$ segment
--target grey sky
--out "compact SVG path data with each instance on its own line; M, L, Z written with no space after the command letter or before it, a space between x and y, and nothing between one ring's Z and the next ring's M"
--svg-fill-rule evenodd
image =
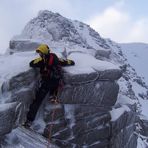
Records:
M105 38L110 38L118 42L144 42L148 43L148 37L147 39L148 29L147 30L148 22L148 9L147 11L148 1L146 0L105 0L47 0L0 0L0 53L5 51L8 46L8 43L13 36L21 33L22 30L28 21L37 15L40 10L44 10L46 9L55 12L57 12L66 17L84 22L88 24L92 27L97 31Z

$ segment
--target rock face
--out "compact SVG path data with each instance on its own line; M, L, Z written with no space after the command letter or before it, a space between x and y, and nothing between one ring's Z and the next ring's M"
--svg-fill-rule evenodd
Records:
M48 148L46 147L58 148L58 147L48 142L47 139L46 139L42 136L38 134L37 133L23 127L19 127L15 129L14 129L11 134L12 136L9 140L9 142L3 140L1 143L1 146L3 147L10 148L8 147L12 148L11 147L17 148L19 147L32 148Z
M140 130L141 135L146 136L144 137L148 137L148 120L145 118L141 117L140 120L141 132Z
M39 11L38 17L31 20L25 27L22 33L22 36L27 38L28 39L36 39L44 41L45 39L50 41L51 45L52 43L52 41L57 42L68 42L72 44L76 44L83 47L88 48L93 47L92 42L89 43L87 37L86 39L86 34L83 35L82 33L85 29L85 33L88 32L88 33L93 39L96 45L94 46L98 45L107 48L109 48L109 46L107 45L105 40L101 38L99 34L94 30L87 25L83 23L76 21L74 21L74 23L69 19L65 18L59 14L57 13L53 13L49 11L41 11L40 13ZM39 31L40 29L41 31L41 32Z
M79 83L79 77L71 76L71 80L77 80L65 85L63 89L59 94L62 104L58 105L49 104L46 99L42 109L42 116L40 119L46 125L43 127L39 124L36 125L38 130L44 131L43 135L48 138L49 134L49 130L52 125L52 140L57 146L62 147L71 147L75 146L80 147L84 146L100 148L108 148L106 147L114 148L123 147L127 148L131 148L137 144L135 142L136 138L134 134L135 128L135 115L133 111L123 112L119 118L115 121L111 121L111 113L110 115L111 108L115 103L117 98L119 87L115 80L103 79L98 79L94 81L89 81L90 77ZM22 123L25 119L25 117L29 107L29 105L34 97L34 91L35 83L34 81L37 77L36 71L31 70L21 74L12 78L9 85L8 91L11 91L11 100L21 104L18 111L14 110L13 116L9 116L9 121L16 124L15 127L20 123ZM0 134L3 135L11 131L12 126L6 126L6 128L1 125L2 130ZM126 138L123 141L123 137L128 137ZM54 112L54 117L52 116ZM19 139L19 140L21 144L21 140Z
M132 105L134 106L128 106L128 110L125 110L120 116L117 120L111 122L112 128L111 143L110 143L111 148L120 148L118 147L128 148L137 147L137 135L135 134L136 128L136 122L138 122L138 119L136 113L135 115L136 109L136 105ZM117 109L119 113L122 108L123 110L123 107L119 107L121 108L117 108Z
M37 48L40 44L40 43L33 41L35 42L28 40L11 40L9 44L11 51L11 52L22 51L33 50Z
M48 94L39 111L34 124L33 127L38 133L42 133L47 138L52 137L52 141L56 145L62 148L69 147L67 148L75 147L104 148L135 148L137 144L137 138L134 134L135 130L135 124L137 120L135 105L127 106L128 105L123 106L118 104L115 105L119 92L119 86L117 81L122 75L123 69L122 71L118 68L109 67L104 70L100 65L99 69L96 64L88 66L89 72L83 67L83 62L77 71L83 71L83 73L73 73L64 69L64 85L58 95L62 103L56 105L48 103ZM22 34L10 42L10 52L21 51L26 51L34 49L41 43L46 43L50 45L50 47L62 47L66 45L70 49L66 54L72 56L72 52L84 53L89 57L93 55L92 60L100 59L100 64L104 60L112 62L111 57L113 54L107 41L101 38L99 34L92 29L87 25L77 21L72 21L63 17L60 15L48 11L44 11L39 13L38 17L30 21L23 30ZM38 71L30 70L13 77L6 83L3 83L1 93L1 97L9 96L5 103L10 107L0 110L0 115L3 121L9 120L11 122L5 127L4 123L0 124L0 136L2 137L20 124L25 121L29 106L34 98L34 94L38 76ZM24 142L24 141L16 135L22 134L22 128L16 128L14 136L17 140L17 144L33 148L42 142L48 143L46 138L32 138L30 133L27 137L28 141L33 141L36 145ZM2 140L3 145L7 145L7 140ZM75 52L76 47L80 48ZM47 144L42 144L43 148ZM8 115L3 114L7 111ZM28 132L26 132L25 137Z
M51 116L53 112L52 107L48 105L46 105L45 109L46 109L44 118L47 124L43 134L47 137L48 137L49 133L48 131L50 127L54 123L52 131L52 135L53 139L58 146L61 147L71 147L75 145L78 147L86 146L91 147L106 147L109 145L109 141L107 140L110 136L110 127L109 122L111 118L111 117L108 111L111 108L107 108L91 105L72 104L69 104L65 105L58 105L53 108L56 108L55 113L54 120L53 118L53 123L50 124L51 120Z
M20 36L15 36L10 42L9 46L11 50L11 52L18 51L31 50L39 44L42 43L46 43L52 48L64 46L62 47L64 48L66 44L66 46L71 47L77 46L88 49L94 49L96 53L96 57L109 57L109 56L111 52L109 49L110 48L106 42L106 40L100 37L99 33L97 33L97 32L87 25L81 22L75 21L73 21L64 17L57 13L53 13L45 10L46 11L41 11L36 18L32 19L25 27L22 32Z
M102 74L102 76L98 77L99 74L95 73L87 74L75 75L71 76L71 77L66 74L66 78L65 82L69 85L65 85L59 95L63 103L70 104L95 104L105 106L112 106L115 104L119 88L118 84L114 81L112 80L115 75L111 78L111 81L108 77L108 80L105 76L107 72L105 70L104 74L104 78ZM119 75L122 73L119 71L118 70L119 74L117 75ZM116 69L114 72L116 73Z
M66 84L60 94L59 92L59 97L62 101L62 105L49 105L47 102L44 110L43 120L46 124L44 131L45 136L49 135L48 130L51 121L53 111L56 110L54 119L55 123L53 127L53 138L56 144L61 147L70 146L74 144L81 146L86 146L84 145L93 146L106 147L110 144L107 140L110 136L110 125L109 125L111 117L109 111L116 101L119 88L117 82L108 80L103 81L99 80L93 81L88 83L86 78L86 81L82 81L81 84ZM13 122L18 121L21 123L25 120L25 116L28 110L28 107L32 100L34 95L33 91L34 83L31 81L35 78L35 74L32 70L21 74L12 78L10 82L8 90L12 92L10 100L20 102L21 104L19 111L15 112L16 118L10 116ZM98 141L102 141L96 144L94 144ZM13 127L9 127L9 131ZM0 135L5 134L4 132Z
M1 118L0 127L0 138L4 136L6 134L10 132L11 132L12 128L14 128L14 124L15 124L17 117L16 119L18 112L19 104L16 102L12 103L10 103L2 105L0 105L0 120Z

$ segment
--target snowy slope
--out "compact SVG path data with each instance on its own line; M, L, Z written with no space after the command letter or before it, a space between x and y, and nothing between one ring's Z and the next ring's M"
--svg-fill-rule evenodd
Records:
M148 71L147 66L148 60L147 55L148 57L148 44L140 43L119 44L109 40L108 39L108 43L114 52L110 56L113 61L113 62L122 64L123 66L123 70L125 70L123 77L119 80L120 88L119 98L117 102L118 104L118 102L123 104L129 102L131 98L134 98L139 106L139 110L143 116L141 117L144 118L146 120L148 120L148 108L147 110L148 104ZM139 135L137 148L146 148L148 147L148 143L144 140L148 138L141 135Z
M148 71L147 67L148 61L148 44L140 43L131 43L127 44L120 44L121 47L123 52L127 59L129 63L136 71L139 76L143 78L143 79L147 86L148 84ZM144 100L139 97L140 104L142 105L142 114L145 115L148 119L148 108L147 110L148 104L148 100ZM141 93L142 91L139 87L138 89L136 92L138 92L140 89ZM148 91L146 91L147 97L148 95ZM135 86L134 84L133 87ZM135 89L137 89L136 87Z
M128 60L131 66L135 69L139 76L144 77L146 83L148 84L148 71L147 67L148 61L148 44L140 43L133 43L129 44L120 44L121 47L123 52Z
M22 53L17 53L12 55L8 55L0 56L0 66L1 64L0 71L0 88L3 82L8 80L14 76L29 69L28 65L28 61L30 61L33 57L35 55L34 53L30 54L29 52L26 52Z
M64 46L65 47L76 47L78 46L84 48L91 49L95 49L97 50L101 48L101 50L106 49L110 48L109 47L104 39L100 37L99 33L98 33L87 25L83 23L77 21L73 21L64 17L57 13L49 12L51 11L40 11L37 17L28 22L28 23L24 28L21 34L14 37L12 40L29 39L34 40L39 42L43 42L49 44L50 47L60 47L60 48Z

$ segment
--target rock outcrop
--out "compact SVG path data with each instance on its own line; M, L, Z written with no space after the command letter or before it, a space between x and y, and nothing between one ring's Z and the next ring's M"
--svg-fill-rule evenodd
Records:
M50 135L52 142L58 147L70 147L109 148L132 148L137 146L137 138L135 134L137 118L136 109L136 104L128 105L115 104L117 100L119 92L119 86L118 81L122 76L123 71L117 66L113 66L111 58L113 54L107 41L101 38L100 35L88 26L77 21L72 22L71 20L67 19L56 13L45 11L39 13L39 16L30 21L25 28L20 36L10 41L10 53L21 51L30 51L38 46L42 42L49 44L52 47L63 48L65 44L69 50L67 52L68 58L74 58L77 64L75 69L68 69L64 68L64 85L59 91L58 96L62 103L56 105L48 103L48 94L39 110L37 117L32 127L35 131L44 136L44 138L34 134L34 132L27 131L21 128L16 128L25 121L29 106L34 98L35 89L38 78L38 72L32 69L14 76L5 83L3 83L0 97L8 97L4 104L9 107L2 110L0 110L0 115L3 121L9 120L11 122L5 126L3 122L0 125L0 135L3 146L10 145L6 140L9 136L4 135L10 132L13 133L13 137L16 145L26 146L32 148L36 147L38 145L45 147L48 143L47 141ZM90 57L90 62L83 63L78 56L82 57L87 61ZM52 126L52 134L49 132ZM11 132L14 127L16 129ZM7 116L3 113L8 113ZM25 135L22 134L24 130ZM30 135L33 134L34 138ZM33 141L33 145L30 141ZM89 39L87 38L89 34Z
M110 112L116 101L118 93L119 87L114 78L108 79L102 77L95 79L97 74L91 73L89 74L73 75L65 73L66 78L68 78L64 87L59 94L62 104L58 105L52 105L47 103L48 99L44 101L41 111L42 115L40 119L45 126L44 127L39 123L35 125L36 130L43 132L44 136L48 138L49 134L49 130L50 126L53 126L52 131L52 138L55 144L60 147L70 147L74 146L80 147L85 146L92 147L107 148L108 146L113 148L125 145L125 143L127 148L132 147L133 140L135 142L136 138L133 134L135 130L134 121L135 123L135 115L133 111L123 112L119 118L115 121L111 121L112 115ZM38 78L37 71L30 70L13 77L9 82L9 87L7 91L11 91L11 101L16 102L21 104L17 110L18 111L14 110L13 116L9 116L9 121L13 122L11 125L15 123L15 127L19 124L25 121L27 110L28 112L29 105L34 97L35 81ZM11 131L12 126L6 126L6 130L4 125L2 125L3 130L0 134L3 135ZM123 140L124 135L131 137L129 138ZM53 112L55 112L54 119L52 117ZM106 75L104 70L104 76ZM115 73L117 72L115 69Z

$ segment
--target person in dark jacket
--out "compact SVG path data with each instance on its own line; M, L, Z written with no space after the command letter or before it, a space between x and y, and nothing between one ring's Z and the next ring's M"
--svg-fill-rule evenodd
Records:
M70 60L67 60L59 59L56 54L50 52L49 46L45 44L41 44L36 50L36 51L40 56L39 58L35 59L30 62L30 67L37 68L41 69L40 70L41 79L40 84L35 94L35 98L30 106L29 112L28 112L27 116L27 120L25 124L29 127L34 120L38 110L43 100L49 91L50 97L48 98L52 100L56 99L57 94L60 81L62 79L62 75L61 66L73 65L75 64L74 61Z

